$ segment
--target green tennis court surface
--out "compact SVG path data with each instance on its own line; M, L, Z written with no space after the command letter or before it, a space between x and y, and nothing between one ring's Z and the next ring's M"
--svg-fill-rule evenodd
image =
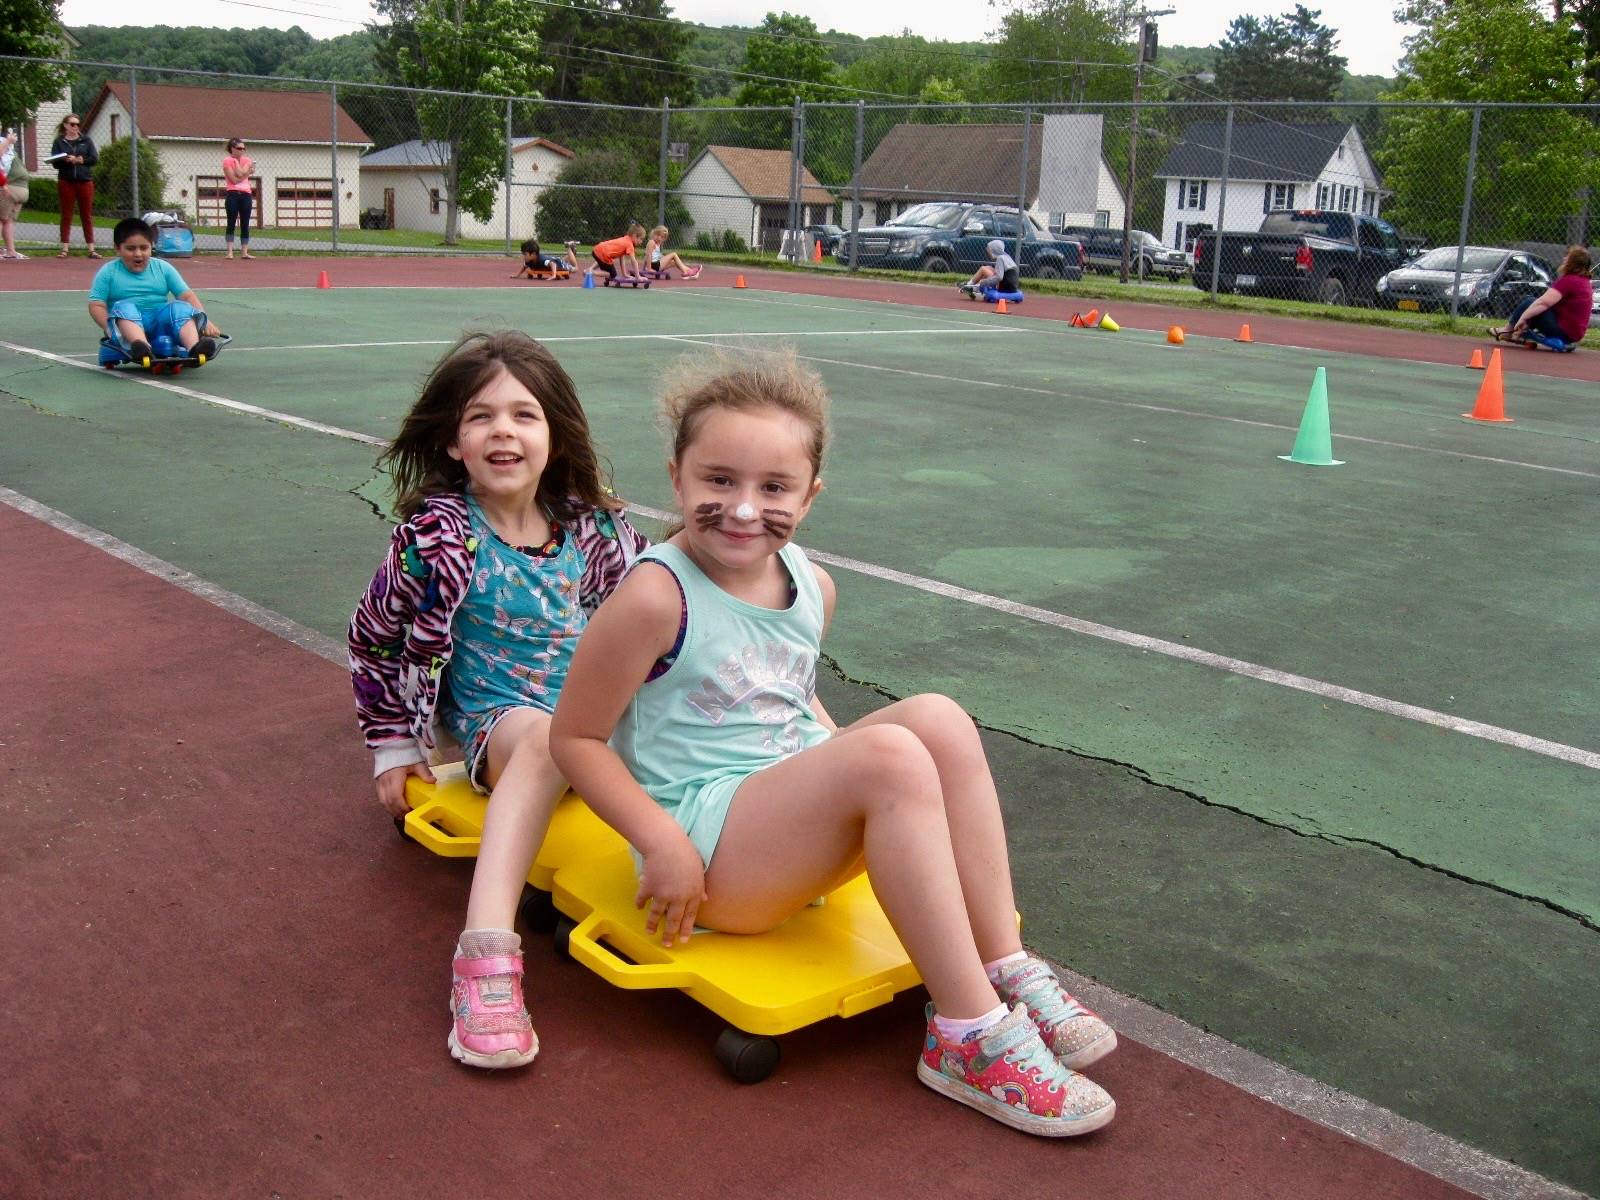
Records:
M802 543L832 561L841 603L828 643L844 708L929 689L952 693L990 730L1010 819L1027 938L1050 956L1283 1063L1552 1177L1600 1191L1593 981L1600 978L1596 681L1600 407L1589 384L1516 374L1509 427L1465 422L1480 376L1458 368L1200 339L1174 349L1154 332L1089 333L1015 318L768 292L701 288L631 292L204 289L212 314L237 340L218 362L161 388L58 361L92 362L90 329L77 292L9 297L2 341L44 354L0 351L0 483L334 637L383 550L386 486L372 462L432 363L463 326L515 325L549 341L574 377L622 495L658 511L670 506L652 390L662 363L708 344L793 342L834 392L836 445ZM1315 367L1327 366L1338 469L1284 464ZM323 426L294 425L215 404L230 400Z

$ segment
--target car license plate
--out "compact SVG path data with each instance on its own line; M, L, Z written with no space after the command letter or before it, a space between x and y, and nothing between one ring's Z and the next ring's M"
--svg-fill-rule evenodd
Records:
M1420 311L1420 305L1418 301L1411 299L1401 299L1397 301L1397 308L1402 310L1411 311Z
M1257 277L1252 274L1241 274L1236 279L1237 286L1244 287L1254 287L1257 283Z

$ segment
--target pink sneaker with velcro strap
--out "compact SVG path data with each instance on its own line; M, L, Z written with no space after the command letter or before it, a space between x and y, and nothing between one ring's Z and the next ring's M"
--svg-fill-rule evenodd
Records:
M531 1063L538 1051L538 1041L524 1002L521 982L524 971L523 956L519 954L471 958L458 955L453 960L451 1008L453 1027L447 1041L453 1059L480 1068L495 1069L519 1067Z

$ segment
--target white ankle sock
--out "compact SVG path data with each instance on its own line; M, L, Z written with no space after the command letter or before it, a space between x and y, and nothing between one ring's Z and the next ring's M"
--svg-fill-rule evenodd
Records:
M1008 1008L1002 1003L990 1011L975 1018L965 1019L953 1019L942 1017L936 1013L933 1019L936 1028L942 1037L949 1041L963 1044L982 1034L1005 1018L1009 1012Z
M1020 950L1011 954L983 964L991 983L998 982L1001 971L1004 967L1025 959L1029 956L1025 950Z

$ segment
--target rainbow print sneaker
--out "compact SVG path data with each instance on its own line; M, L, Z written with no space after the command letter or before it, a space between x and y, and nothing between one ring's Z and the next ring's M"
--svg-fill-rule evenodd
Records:
M1104 1057L1116 1048L1118 1038L1110 1026L1066 991L1048 963L1031 955L1025 959L1002 968L995 986L1000 999L1009 1006L1019 1004L1025 1006L1046 1045L1065 1068L1080 1070Z
M937 1030L931 1004L927 1007L928 1027L917 1071L925 1085L1010 1127L1042 1137L1066 1137L1087 1133L1107 1125L1115 1115L1115 1104L1110 1095L1089 1079L1063 1067L1046 1047L1021 1004L995 1026L963 1043L948 1042Z
M451 1004L453 1027L447 1041L452 1057L468 1065L489 1069L521 1067L531 1062L538 1052L538 1041L524 1003L521 981L524 971L522 953L508 955L470 958L460 955L454 957Z

